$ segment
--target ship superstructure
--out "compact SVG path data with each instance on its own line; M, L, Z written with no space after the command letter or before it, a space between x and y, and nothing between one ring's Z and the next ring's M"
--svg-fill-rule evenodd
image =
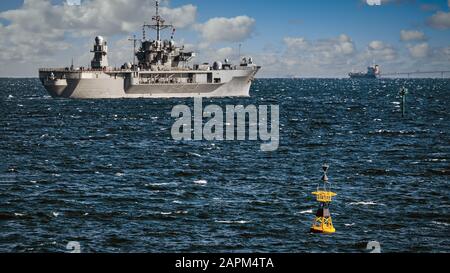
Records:
M200 64L188 65L196 56L195 52L187 51L183 46L178 47L174 41L175 29L172 25L166 23L159 13L159 1L156 1L156 12L152 19L153 24L143 24L142 40L134 38L129 40L134 41L134 59L132 63L126 63L119 68L110 67L108 61L108 43L102 36L96 36L92 52L94 55L89 68L76 68L72 66L65 68L44 68L39 70L39 77L47 91L54 97L87 99L104 98L163 98L186 97L220 97L249 96L250 87L253 80L260 67L254 64L251 57L243 57L239 65L234 65L227 60ZM146 29L156 30L156 40L151 40L146 38ZM162 40L161 31L171 29L172 33L170 39Z
M374 66L369 66L366 73L361 72L355 73L349 73L350 78L355 79L377 79L381 74L381 70L379 65L372 65Z

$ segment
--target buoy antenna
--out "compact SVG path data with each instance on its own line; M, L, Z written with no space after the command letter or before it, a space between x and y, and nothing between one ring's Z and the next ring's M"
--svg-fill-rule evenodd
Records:
M328 164L324 164L322 167L323 171L323 175L322 180L324 183L328 183L329 181L328 174L329 166Z

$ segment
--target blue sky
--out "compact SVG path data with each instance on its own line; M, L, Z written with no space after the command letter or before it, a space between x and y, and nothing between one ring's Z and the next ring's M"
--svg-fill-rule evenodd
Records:
M415 0L382 0L382 6L369 6L361 0L283 0L279 1L257 0L172 0L163 2L163 6L168 8L167 15L174 9L190 5L195 7L195 18L187 22L178 22L177 40L187 44L195 50L202 52L201 58L212 58L229 54L231 59L236 59L238 44L242 44L244 54L253 55L255 61L267 66L262 72L263 76L272 77L282 76L335 77L344 76L351 69L362 69L373 61L379 62L387 70L409 70L417 67L450 69L450 23L449 2L445 0L433 0L427 1ZM12 11L23 10L27 12L23 2L18 0L0 1L0 20L2 35L12 35L13 31L27 31L26 25L47 16L43 25L68 25L49 38L49 31L43 28L30 34L39 43L41 37L47 37L46 47L52 50L31 50L36 56L29 61L33 64L26 70L12 67L9 71L4 68L0 70L0 76L32 76L37 67L56 65L69 59L68 54L73 55L83 64L89 62L89 49L92 39L89 26L78 21L58 23L58 8L50 17L42 7L42 14L36 13L27 21L21 16L8 14ZM91 33L107 36L111 48L116 50L110 57L113 63L121 63L131 54L118 54L119 50L123 52L127 45L125 41L129 34L123 29L116 32L105 27L92 27L97 31L106 33ZM212 37L207 31L213 29L225 33L229 29L213 23L213 18L228 18L230 23L239 16L246 16L235 22L241 22L245 26L231 30L228 36L222 40ZM16 38L3 45L0 41L0 48L20 44L20 39ZM85 10L102 6L90 4L82 0ZM86 19L93 25L105 18L101 17ZM62 6L64 0L51 1L52 6ZM149 20L152 15L149 8L147 18L133 18L140 21ZM146 0L129 0L139 6ZM117 10L121 11L121 0L115 0L117 4ZM405 39L401 39L401 30L406 31ZM25 61L17 57L16 62L21 63ZM108 0L90 0L95 3ZM55 48L50 43L54 37ZM147 1L149 7L154 1ZM140 35L138 26L135 32ZM32 3L39 0L27 0ZM37 9L28 7L29 11ZM8 56L2 56L8 61Z

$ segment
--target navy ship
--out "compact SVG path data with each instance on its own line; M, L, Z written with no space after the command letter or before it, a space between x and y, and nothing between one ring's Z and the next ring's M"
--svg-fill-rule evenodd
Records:
M239 64L232 64L227 58L223 62L215 60L212 64L208 63L189 65L191 60L196 57L196 53L185 50L184 46L176 46L174 39L175 27L166 23L159 13L159 1L156 1L156 14L152 18L154 23L150 25L143 24L143 36L141 40L135 38L129 40L134 41L134 63L126 63L120 68L112 68L108 62L108 48L107 41L101 36L96 36L92 52L94 56L90 68L74 68L73 66L64 68L40 68L39 77L42 83L51 96L57 98L92 99L139 98L175 98L198 97L248 97L251 85L257 73L261 67L256 65L251 57L242 57ZM145 33L146 27L156 31L156 40L147 39ZM161 31L166 29L173 29L171 38L164 41L161 37ZM139 44L140 48L135 50Z
M380 66L379 65L376 65L368 67L368 69L366 73L362 72L354 73L349 73L350 78L353 79L377 79L381 74Z

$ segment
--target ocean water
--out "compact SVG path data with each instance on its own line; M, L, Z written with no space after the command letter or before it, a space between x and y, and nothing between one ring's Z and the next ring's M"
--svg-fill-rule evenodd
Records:
M224 142L174 142L169 131L174 121L170 116L171 108L178 104L194 104L192 99L156 100L55 100L49 97L37 79L0 79L0 252L65 252L69 241L79 241L82 252L249 252L341 252L364 253L369 241L379 241L382 252L450 252L450 214L450 125L448 107L450 100L450 80L393 80L363 81L314 79L302 80L257 80L252 87L252 98L206 99L203 104L280 105L281 140L279 151L268 153L260 151L260 142L250 141ZM311 194L321 179L321 166L325 161L331 165L329 176L338 195L331 208L337 233L327 236L310 234L309 229L318 206ZM399 91L401 85L409 88L406 117L401 118Z

